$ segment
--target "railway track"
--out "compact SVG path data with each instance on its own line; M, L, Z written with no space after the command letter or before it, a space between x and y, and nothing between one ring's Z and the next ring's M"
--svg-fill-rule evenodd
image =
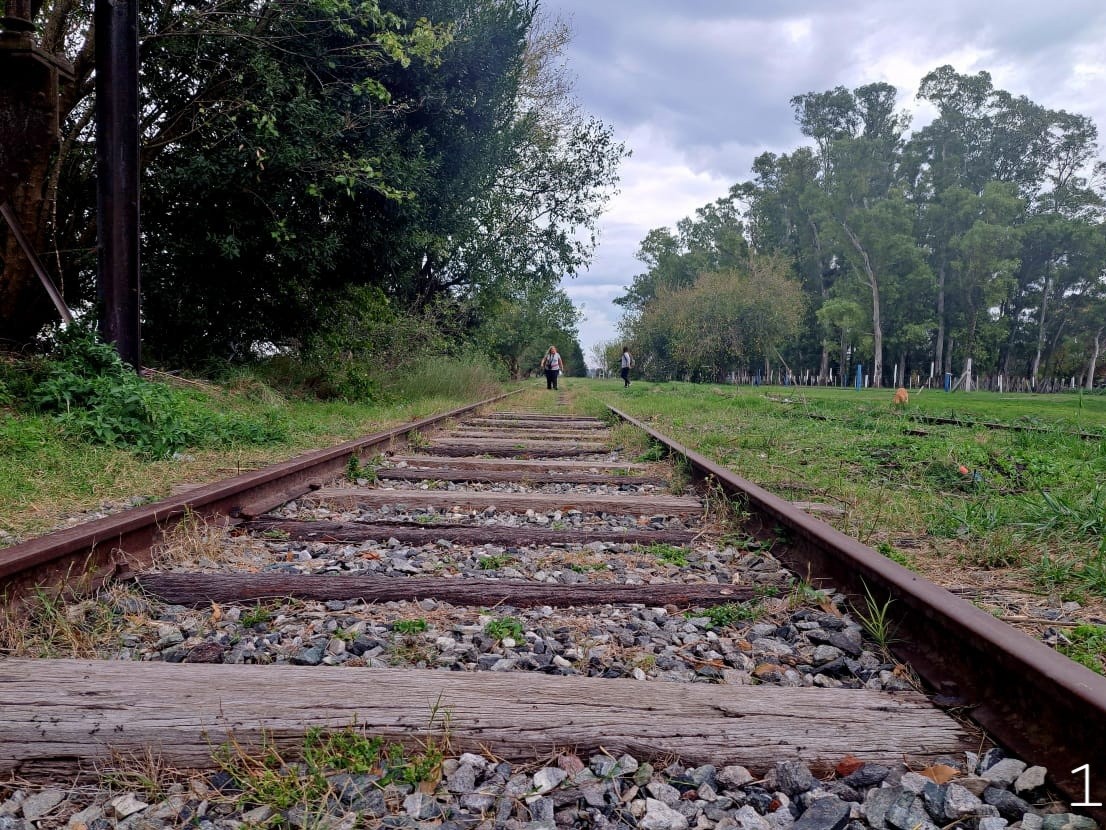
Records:
M12 595L66 574L82 586L112 585L100 603L117 625L112 660L0 659L0 773L53 782L158 748L159 762L184 770L217 767L243 788L213 747L232 746L246 757L303 750L305 729L363 730L425 758L429 747L449 755L423 782L386 782L386 763L372 767L371 809L352 820L405 828L424 822L510 826L787 827L797 819L812 830L860 821L877 828L952 827L999 830L1003 822L1044 823L1028 803L1046 798L1040 771L988 747L966 715L1028 763L1043 765L1075 803L1106 756L1106 681L952 597L801 511L623 415L684 463L642 464L611 444L608 424L592 417L487 408L460 410L95 523L0 551L0 574ZM222 812L226 820L303 824L291 810L244 815L265 806L256 800ZM358 813L330 781L328 823ZM1048 830L1088 826L1056 804ZM99 613L87 599L69 610L79 628Z

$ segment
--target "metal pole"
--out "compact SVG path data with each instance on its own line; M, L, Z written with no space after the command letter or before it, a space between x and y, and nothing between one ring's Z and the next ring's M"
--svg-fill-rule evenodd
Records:
M100 333L105 342L113 342L121 358L137 370L141 368L139 228L138 38L138 0L95 0L94 20L95 26L99 264L98 285L101 304Z

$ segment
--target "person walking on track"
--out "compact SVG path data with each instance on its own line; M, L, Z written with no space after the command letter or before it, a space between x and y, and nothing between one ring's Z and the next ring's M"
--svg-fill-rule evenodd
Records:
M547 382L547 389L558 390L558 378L564 367L561 357L557 351L556 347L551 345L541 361L541 368L544 370Z
M621 368L620 375L624 382L624 388L630 385L629 375L630 369L633 364L632 356L629 351L628 347L624 346L622 351L621 360Z

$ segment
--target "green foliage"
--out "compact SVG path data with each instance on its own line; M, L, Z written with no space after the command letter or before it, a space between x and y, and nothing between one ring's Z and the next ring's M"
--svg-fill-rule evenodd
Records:
M214 411L186 393L143 379L121 361L112 347L99 342L93 333L77 326L72 326L59 336L53 359L44 363L40 376L31 393L30 401L39 412L54 415L69 433L96 444L130 449L139 454L152 457L166 457L188 446L273 442L285 437L287 428L273 412L259 420Z
M708 608L701 611L687 612L686 616L701 616L709 619L711 628L720 629L733 626L739 622L754 620L758 617L759 609L757 605L746 603L726 603Z
M865 595L865 609L852 608L867 635L882 649L887 650L893 640L893 635L897 626L892 620L890 609L895 600L889 598L881 604L876 600L866 582L863 586Z
M239 623L242 627L247 629L259 624L268 623L272 618L272 612L261 604L257 604L253 608L242 612L239 619Z
M1062 643L1057 647L1059 651L1075 661L1100 674L1106 674L1106 626L1087 624L1077 626L1066 634L1067 643Z
M395 632L400 634L411 635L425 632L429 626L428 621L424 618L407 619L397 620L393 623L392 627Z
M504 553L479 557L477 561L478 568L485 570L497 570L503 567L512 561L512 557Z
M1042 490L1037 496L1025 499L1022 504L1022 520L1017 524L1029 534L1039 538L1061 537L1071 539L1103 538L1106 521L1106 486L1098 484L1089 491L1082 490L1077 492L1053 490Z
M521 621L512 616L505 616L489 621L484 628L484 633L489 637L497 641L501 641L507 638L513 639L517 642L523 640L524 630Z
M654 557L662 563L679 567L684 567L689 564L688 553L687 549L666 544L660 543L656 543L643 548L643 552Z
M410 752L398 743L387 743L383 737L367 735L355 726L332 732L313 727L305 733L300 763L292 763L281 754L272 741L266 741L260 752L250 752L233 742L222 745L215 754L215 759L223 771L228 774L239 794L238 802L242 807L268 806L276 810L286 810L299 805L309 811L324 811L327 800L336 796L329 778L338 773L374 776L377 786L383 788L390 783L416 785L430 780L436 775L444 756L438 740L427 740L419 752Z

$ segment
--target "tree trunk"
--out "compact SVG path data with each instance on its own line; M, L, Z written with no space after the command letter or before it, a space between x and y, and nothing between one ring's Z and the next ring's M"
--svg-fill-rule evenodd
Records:
M1037 343L1036 351L1031 366L1031 384L1036 387L1040 365L1044 348L1046 333L1047 312L1052 280L1050 267L1046 266L1046 273L1039 315Z
M879 287L878 279L871 264L869 255L859 240L843 220L841 225L853 246L861 257L868 285L871 291L872 300L873 350L873 359L871 371L872 388L882 388L882 372L883 356L881 314Z
M946 267L943 260L938 269L937 316L938 327L936 339L934 364L939 372L944 372L944 350L945 328L945 285Z
M1100 328L1094 335L1092 350L1087 366L1086 374L1085 387L1087 391L1093 391L1097 360L1101 349L1101 340L1104 329Z

